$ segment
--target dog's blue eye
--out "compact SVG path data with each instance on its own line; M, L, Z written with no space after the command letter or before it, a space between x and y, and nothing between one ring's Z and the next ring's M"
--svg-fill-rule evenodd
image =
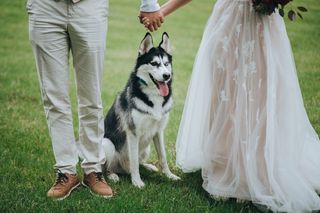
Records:
M163 64L167 67L168 65L169 67L169 63L167 62Z
M160 64L156 62L151 62L149 63L153 66L159 66Z

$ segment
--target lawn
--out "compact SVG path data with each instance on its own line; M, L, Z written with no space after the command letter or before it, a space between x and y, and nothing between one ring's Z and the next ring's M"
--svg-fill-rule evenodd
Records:
M117 195L112 199L106 200L92 196L86 188L80 187L66 200L59 202L52 201L46 197L46 192L54 181L55 177L53 169L54 160L43 109L40 99L40 93L34 61L28 38L28 24L25 8L26 0L0 0L0 29L0 148L0 212L182 212L258 212L252 204L238 204L233 200L225 202L216 201L209 197L201 187L201 173L185 174L175 167L175 142L181 114L194 59L207 18L211 12L214 1L204 0L194 1L190 4L167 19L161 30L153 34L155 43L159 42L161 34L164 30L169 33L173 47L175 80L174 85L174 97L175 103L165 135L168 157L170 166L175 173L183 178L180 182L172 182L161 175L142 170L142 177L146 184L145 188L141 190L132 186L128 176L121 176L120 183L110 183ZM105 59L105 67L102 98L106 113L118 91L122 89L134 64L139 43L146 31L139 25L137 16L140 0L110 0L109 29L107 39L107 53ZM320 133L320 6L319 0L295 0L310 9L308 13L304 14L304 20L291 23L286 20L288 32L291 41L305 104L310 120L317 132ZM74 81L70 80L74 119L75 135L78 131L75 89ZM156 163L156 159L154 151L150 162ZM73 76L72 69L69 75Z

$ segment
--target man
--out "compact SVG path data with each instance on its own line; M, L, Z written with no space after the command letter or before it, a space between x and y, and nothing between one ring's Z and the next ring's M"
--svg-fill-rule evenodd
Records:
M101 96L101 85L105 48L105 41L107 30L108 0L28 0L27 7L29 18L29 36L36 62L44 108L56 162L55 167L57 174L56 181L47 194L48 197L59 200L66 198L80 183L76 168L78 162L78 150L84 159L81 164L84 173L83 184L89 188L91 192L105 198L113 197L112 190L103 177L101 170L101 166L105 161L104 153L100 152L101 142L104 134L103 111ZM72 53L77 90L79 118L79 151L76 147L69 94L69 53ZM153 17L153 30L161 26L162 16L159 11L159 5L152 3L154 0L141 0L141 15L145 17Z

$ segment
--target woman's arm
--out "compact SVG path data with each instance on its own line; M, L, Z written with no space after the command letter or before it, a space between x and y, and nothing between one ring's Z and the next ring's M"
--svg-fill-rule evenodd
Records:
M170 0L165 3L165 4L161 6L161 8L159 12L161 15L162 16L166 16L170 14L176 10L177 9L190 2L192 0ZM157 30L158 27L152 27L156 24L152 23L155 21L153 19L149 19L149 17L141 17L140 19L140 23L141 21L147 29L148 28L151 31ZM162 22L163 22L163 19L161 19L162 21L158 23L159 28L160 27Z
M190 2L192 1L190 0L170 0L165 3L165 4L161 6L161 11L164 16L166 16L170 14L176 10L177 9Z

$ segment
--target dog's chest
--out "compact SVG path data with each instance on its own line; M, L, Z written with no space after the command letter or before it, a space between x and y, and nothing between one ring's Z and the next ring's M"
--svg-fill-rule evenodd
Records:
M135 109L132 113L132 117L135 125L136 131L140 136L146 138L153 137L156 133L157 132L163 130L166 124L168 117L168 115L162 114L160 114L156 117L153 115L145 113L142 113L136 110Z
M134 99L135 104L136 108L132 110L131 114L135 128L135 133L141 138L140 142L149 141L155 136L157 132L163 131L168 121L169 113L172 105L172 101L171 97L167 103L163 105L164 99L159 96L149 96L149 100L153 102L153 106L148 105L139 99L138 98Z
M134 101L138 111L143 112L140 114L146 114L145 119L151 119L151 122L155 121L153 120L161 121L169 112L172 106L172 98L171 98L163 105L164 100L163 99L162 97L156 97L149 97L153 104L153 106L150 106L146 104L141 100L137 98L133 99L133 101Z

